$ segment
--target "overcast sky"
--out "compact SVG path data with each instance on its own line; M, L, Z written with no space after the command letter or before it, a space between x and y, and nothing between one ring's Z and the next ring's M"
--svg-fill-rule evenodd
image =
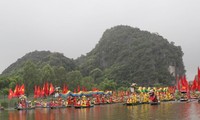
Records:
M23 56L27 53L36 50L49 50L53 52L59 52L64 53L65 56L71 58L76 58L83 54L84 55L94 48L100 39L104 31L109 28L118 25L127 25L140 28L142 30L146 30L152 32L157 32L169 41L174 41L176 45L181 46L184 53L183 59L187 73L186 72L188 80L193 80L194 76L197 72L197 67L200 66L200 52L199 48L200 44L200 0L0 0L0 73L12 63Z

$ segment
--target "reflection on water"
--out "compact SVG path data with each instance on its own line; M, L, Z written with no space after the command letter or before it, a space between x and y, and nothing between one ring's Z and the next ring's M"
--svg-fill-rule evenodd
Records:
M41 109L43 108L32 110L22 111L12 110L8 110L0 111L0 120L32 120L79 120L77 119L86 120L134 120L132 119L141 120L179 120L177 119L186 120L196 120L200 118L200 104L199 104L195 101L196 102L184 103L171 102L161 103L161 105L155 106L153 106L146 104L134 106L125 106L121 104L105 105L94 106L93 108L77 109L73 108L55 109Z

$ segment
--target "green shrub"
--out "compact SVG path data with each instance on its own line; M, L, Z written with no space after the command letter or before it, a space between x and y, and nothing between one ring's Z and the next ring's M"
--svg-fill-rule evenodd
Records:
M1 106L5 107L3 108L8 108L8 102L4 101L5 102L1 102Z

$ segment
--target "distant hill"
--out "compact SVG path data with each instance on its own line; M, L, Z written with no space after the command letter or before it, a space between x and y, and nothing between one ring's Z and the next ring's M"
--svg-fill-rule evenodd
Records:
M49 51L36 51L28 53L26 55L21 58L19 58L16 62L12 64L2 72L2 75L10 75L15 73L21 70L24 64L28 61L30 61L34 63L38 69L40 69L46 65L48 64L52 67L64 67L66 71L70 71L74 70L76 66L74 60L72 59L70 59L64 56L63 54L55 52L53 53Z
M151 33L147 31L142 31L139 29L128 26L120 25L106 30L103 35L99 42L94 49L85 56L82 56L76 60L83 74L86 76L90 75L91 71L92 71L98 68L103 72L106 77L113 79L118 83L123 84L135 82L143 85L162 84L172 84L175 78L169 71L169 67L175 68L175 74L184 74L185 71L183 61L182 59L183 53L180 46L175 46L173 42L171 44L165 39L161 36L155 33Z
M53 53L49 51L37 51L31 52L19 59L2 72L2 75L11 76L21 72L19 79L25 79L27 74L30 80L31 74L29 75L23 65L28 62L26 61L31 61L32 63L27 64L26 67L35 64L37 70L39 70L42 75L43 73L47 74L36 79L39 81L41 80L45 81L47 78L57 84L62 74L62 81L60 85L67 81L71 86L75 86L81 83L79 80L94 80L94 84L99 85L104 79L112 80L117 83L118 86L129 86L133 81L141 85L171 85L175 80L175 76L184 74L185 72L184 66L182 58L183 57L183 53L180 46L176 46L173 42L169 43L168 40L159 35L155 33L151 33L147 31L143 31L138 28L134 28L129 26L119 25L106 30L98 43L93 50L92 50L84 56L81 56L75 60L67 58L63 54L59 53ZM52 66L53 72L46 73L45 70L50 70ZM17 81L12 80L14 85ZM52 74L56 74L51 77L48 77ZM91 81L86 85L90 86ZM77 82L73 82L74 79ZM84 84L84 81L81 82ZM108 83L105 83L104 86Z

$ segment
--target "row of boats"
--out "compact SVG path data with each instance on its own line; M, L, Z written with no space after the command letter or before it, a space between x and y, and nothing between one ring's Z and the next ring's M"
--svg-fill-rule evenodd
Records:
M82 108L90 108L95 106L93 105L101 105L117 103L123 103L123 104L128 106L132 105L147 104L155 105L159 105L160 103L156 95L154 92L150 92L148 96L144 96L140 98L140 101L138 98L139 96L135 94L127 96L126 97L124 101L122 96L120 100L113 99L111 95L108 99L104 96L98 96L95 98L91 98L84 96L80 97L82 98L71 97L73 98L69 97L69 98L65 100L61 98L56 99L58 100L53 99L49 102L46 102L42 100L41 101L37 101L31 102L32 101L27 101L26 98L21 97L18 104L16 108L18 110L26 110L40 108L46 108L55 109L64 108L73 107L77 109ZM141 101L142 99L142 103Z
M109 100L104 98L105 99L98 99L98 98L94 100L86 97L87 96L84 96L80 98L72 97L73 98L69 97L68 99L64 100L61 98L56 99L58 100L53 99L49 102L43 101L43 100L31 102L32 101L28 101L24 98L21 98L18 103L15 109L20 110L27 110L31 109L44 108L57 109L64 108L73 107L77 109L84 108L90 108L95 106L93 105L102 105L116 103L110 98Z
M161 102L174 101L175 101L174 94L173 94L166 92L162 93L156 92L152 90L152 91L140 93L133 93L128 95L122 96L124 95L116 97L115 95L106 96L104 95L91 96L89 97L84 96L80 97L72 97L70 96L65 99L62 99L62 97L49 99L41 99L39 102L38 100L32 101L28 101L26 97L25 96L21 96L15 108L15 109L20 110L25 110L43 108L56 109L73 107L74 108L78 109L83 108L91 108L95 106L96 105L101 105L117 103L123 103L123 105L130 106L138 105L142 104L159 105L160 105ZM184 102L190 100L185 96L187 95L182 95L184 96L180 98L179 101Z

